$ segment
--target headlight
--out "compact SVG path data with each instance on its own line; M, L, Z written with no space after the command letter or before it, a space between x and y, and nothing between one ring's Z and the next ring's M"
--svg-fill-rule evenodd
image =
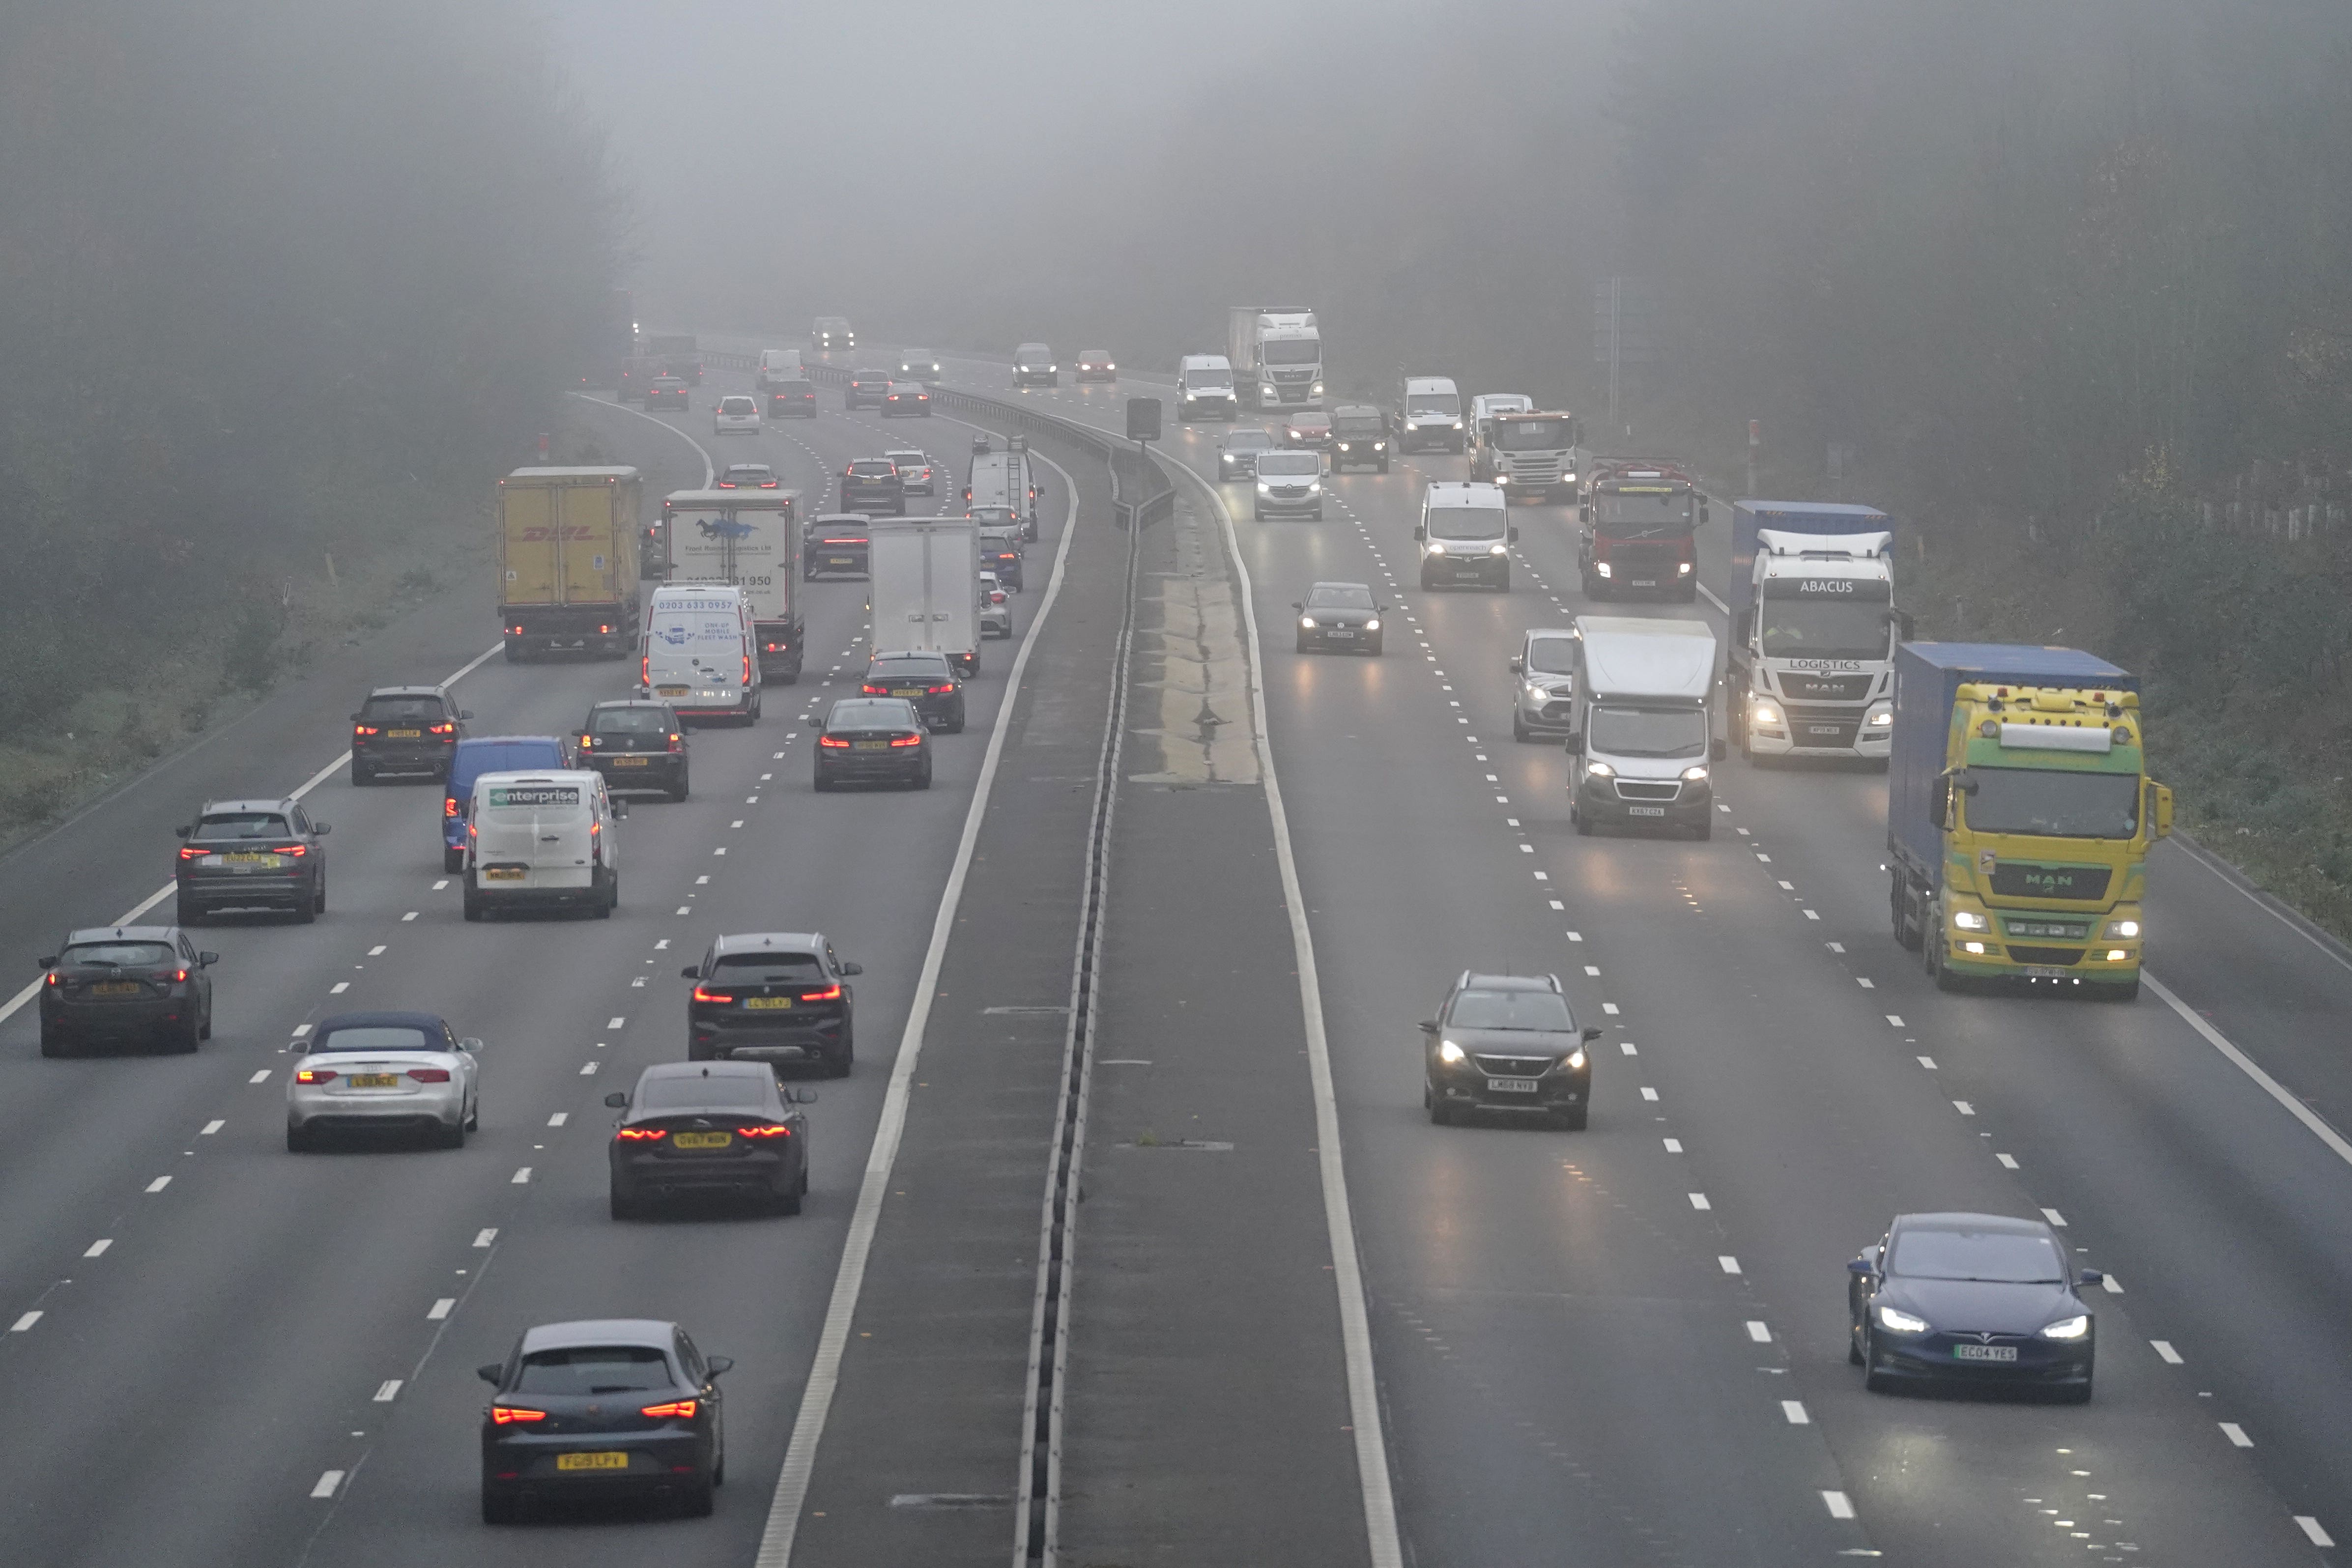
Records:
M1325 388L1323 382L1318 382L1312 385L1310 395L1319 397L1323 395Z
M1957 929L1977 932L1985 932L1990 930L1990 922L1984 915L1966 910L1955 910L1951 915L1951 924Z
M1973 956L1984 956L1987 951L1987 944L1981 941L1971 940L1959 944L1961 950Z
M1880 1327L1889 1332L1899 1333L1914 1334L1930 1332L1931 1325L1924 1319L1886 1305L1874 1305L1874 1314Z
M1589 777L1596 779L1611 779L1615 777L1613 767L1604 762L1595 760L1586 763L1586 772Z
M1709 769L1704 766L1695 766L1685 769L1681 776L1684 780L1689 782L1704 782L1709 778Z
M1503 472L1496 475L1494 482L1499 486L1508 484L1512 478L1508 472Z
M1381 622L1376 616L1369 619L1364 622L1364 629L1370 631L1377 631L1381 629Z
M1381 451L1385 449L1385 441L1373 443L1373 449L1376 451Z
M1759 702L1751 707L1751 720L1756 724L1777 727L1781 721L1776 708L1769 704Z
M1320 490L1319 479L1308 482L1307 489L1310 494L1319 494Z
M1341 442L1337 444L1337 449L1342 452L1351 450L1349 443Z
M1427 541L1428 553L1434 555L1443 555L1446 553L1445 547L1443 540L1432 538Z
M1563 1061L1561 1065L1566 1071L1580 1071L1586 1066L1586 1052L1580 1047L1571 1051Z
M1452 421L1452 428L1456 431L1462 431L1465 427L1463 422L1459 420Z
M1182 400L1188 402L1196 400L1196 394L1188 391L1182 394Z
M1564 471L1560 477L1560 483L1573 486L1577 481L1577 476L1573 471Z
M2063 1341L2079 1340L2085 1337L2090 1331L2091 1320L2087 1314L2079 1314L2047 1324L2040 1332L2041 1337Z
M1312 629L1317 627L1318 623L1312 616L1302 616L1300 625L1302 629Z
M1525 683L1524 691L1528 696L1539 699L1549 698L1549 693L1548 688L1532 682Z
M1116 367L1115 363L1108 363L1102 368L1108 371L1115 371Z
M1502 557L1507 554L1507 544L1498 542L1489 547L1488 554L1495 557Z
M1604 580L1612 576L1611 563L1604 561L1595 563L1596 573Z
M2141 934L2140 922L2126 919L2108 922L2105 929L2105 935L2111 939L2126 939L2138 937Z
M1058 369L1058 364L1049 364L1048 369L1049 372L1057 372Z
M1439 1047L1438 1054L1440 1061L1449 1064L1459 1064L1465 1060L1465 1056L1459 1045L1450 1040L1442 1041Z
M2128 957L2127 949L2109 949L2105 956L2107 962L2120 962L2126 961Z
M1891 710L1883 709L1874 713L1868 721L1873 727L1891 727L1893 716Z
M1259 493L1270 495L1272 486L1268 482L1262 479L1257 482L1256 487Z

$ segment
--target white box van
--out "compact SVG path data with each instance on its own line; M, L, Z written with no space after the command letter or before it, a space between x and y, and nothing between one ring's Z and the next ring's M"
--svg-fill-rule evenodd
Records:
M1213 354L1192 354L1181 357L1179 371L1179 412L1180 423L1205 419L1231 420L1236 417L1237 406L1233 367L1227 356Z
M1582 616L1576 620L1573 726L1565 744L1572 759L1570 811L1578 833L1591 835L1595 824L1645 825L1685 831L1701 841L1712 836L1711 763L1724 759L1727 745L1712 732L1717 644L1710 626L1700 621Z
M1420 550L1420 585L1423 590L1454 586L1490 586L1507 592L1510 585L1509 544L1517 540L1519 529L1508 524L1506 497L1496 486L1481 483L1432 482L1424 490L1421 519L1413 533Z
M784 382L805 379L801 350L796 349L767 349L761 352L756 371L756 387L762 392L772 391Z
M476 779L468 802L463 894L465 919L474 922L497 910L532 908L582 909L605 919L619 902L618 848L612 823L623 812L609 798L603 777L593 771L549 770L485 773Z
M880 522L871 526L871 574L872 647L877 651L939 652L955 660L969 676L979 671L981 634L978 617L979 529L971 521L943 519Z
M641 660L641 686L646 695L661 697L687 722L734 719L749 726L760 716L761 681L751 607L742 588L721 584L665 585L655 591L647 615Z

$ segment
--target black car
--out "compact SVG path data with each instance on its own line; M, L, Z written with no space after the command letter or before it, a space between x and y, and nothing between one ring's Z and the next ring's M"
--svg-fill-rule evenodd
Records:
M1865 1249L1848 1264L1849 1360L1865 1367L1866 1387L1882 1393L1904 1382L1952 1382L2047 1389L2068 1402L2088 1402L2092 1393L2095 1343L2094 1318L2074 1291L2103 1282L2095 1270L2074 1273L2063 1245L2046 1222L1971 1213L1927 1213L1896 1216L1882 1243Z
M289 910L300 923L309 923L327 908L327 871L322 841L331 825L312 821L297 800L280 799L215 800L205 804L196 821L174 830L183 841L176 861L176 925L190 927L224 910L269 908Z
M933 774L926 725L911 702L900 697L857 697L835 701L824 720L814 756L814 789L822 793L846 782L898 782L919 789L929 789Z
M186 934L173 925L86 928L69 932L58 952L38 960L47 976L39 991L39 1043L43 1057L61 1057L86 1044L153 1039L183 1052L194 1052L212 1033L213 982L207 971L220 956L197 950Z
M688 1516L709 1515L727 1458L719 1378L734 1364L727 1356L704 1356L678 1324L649 1320L608 1319L548 1324L525 1331L504 1361L478 1367L478 1375L496 1391L481 1420L481 1511L487 1524L513 1523L533 1504L615 1495L668 1503Z
M816 418L818 411L814 383L805 380L791 380L775 384L767 393L767 416L772 419L785 417Z
M948 655L938 653L878 651L872 656L860 690L864 695L901 697L912 702L928 726L934 729L961 734L965 728L966 716L962 677Z
M444 780L470 713L460 708L442 687L419 685L379 688L370 693L360 710L352 714L352 782L362 787L387 774L408 775L436 780Z
M806 1120L796 1105L814 1092L780 1091L773 1068L763 1061L708 1059L654 1065L641 1074L635 1093L608 1093L605 1104L624 1111L609 1147L609 1206L613 1219L637 1218L651 1201L686 1197L745 1197L782 1214L798 1214L809 1185Z
M887 371L877 369L861 369L853 371L845 392L845 407L851 411L866 406L880 407L887 396L889 375Z
M687 381L675 375L664 375L656 377L647 386L643 400L648 413L658 407L673 406L682 411L690 408L690 397Z
M1024 586L1023 570L1023 529L1018 520L999 527L982 519L979 533L979 570L995 572L1002 586L1013 591L1021 591Z
M812 345L820 352L856 348L856 337L852 325L846 319L838 317L822 317L815 319L811 331Z
M714 483L716 488L778 488L781 482L771 465L763 464L749 463L731 465L716 476Z
M1331 410L1329 437L1327 444L1331 470L1338 472L1351 466L1370 466L1383 474L1390 471L1390 434L1386 413L1375 405L1344 404Z
M625 789L660 789L678 802L688 799L690 756L683 725L667 703L653 699L618 699L594 704L582 725L575 746L576 766L603 775L610 793Z
M1230 431L1219 440L1217 451L1218 477L1222 481L1244 480L1254 476L1255 458L1259 453L1277 448L1277 444L1270 432L1259 427L1246 427Z
M1048 345L1032 342L1020 345L1013 356L1013 384L1016 389L1033 385L1058 386L1058 366Z
M829 573L870 574L870 519L863 514L828 514L811 518L804 535L803 576L808 579Z
M883 417L904 416L930 417L929 392L920 382L896 381L889 384L886 392L880 411Z
M903 516L907 510L903 484L895 463L886 458L854 459L845 469L838 486L838 500L842 507L867 512L888 510Z
M848 1076L854 1062L854 988L845 981L863 972L859 964L841 960L823 933L749 933L719 937L698 964L682 969L682 977L696 981L688 1009L688 1061L745 1061L774 1065L795 1062L815 1063L832 1077Z
M1293 608L1300 612L1297 635L1297 651L1303 653L1314 651L1357 652L1378 655L1382 652L1384 637L1382 616L1387 607L1377 602L1369 585L1345 582L1320 582L1314 584L1304 601L1293 601Z
M971 442L971 453L975 455L987 455L992 450L990 435L984 432L975 434Z
M1464 971L1452 987L1437 1017L1418 1026L1425 1037L1424 1104L1433 1124L1449 1124L1462 1112L1489 1110L1544 1115L1567 1130L1583 1130L1589 1115L1591 1066L1586 1046L1603 1032L1593 1026L1579 1030L1557 977L1483 975Z

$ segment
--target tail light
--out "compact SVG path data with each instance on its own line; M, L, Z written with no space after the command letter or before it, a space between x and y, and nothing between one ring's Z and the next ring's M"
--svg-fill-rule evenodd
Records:
M297 1071L295 1074L296 1082L303 1084L319 1084L333 1081L338 1075L336 1070L320 1068L303 1068Z
M666 1135L666 1130L656 1128L632 1127L616 1128L615 1135L618 1140L631 1142L645 1142L658 1141Z
M672 733L667 736L667 749L672 752L677 752L682 749L682 736L677 733Z
M283 856L299 858L307 854L307 846L299 844L275 847L271 852Z
M189 977L189 972L184 968L174 969L170 977L173 983L184 983Z
M354 725L354 735L358 737L368 737L374 736L380 733L379 727L362 725Z
M847 748L850 743L845 737L820 736L818 741L820 747L828 748Z
M890 739L889 746L895 748L920 746L923 738L920 734Z
M409 1070L406 1075L414 1082L435 1083L450 1082L451 1075L448 1070L440 1068L422 1067Z
M593 749L593 735L584 734L580 737L578 744L581 749Z
M821 990L801 993L798 999L804 1001L837 1000L841 998L842 988L836 983Z
M781 1124L768 1124L740 1126L734 1130L740 1135L747 1138L767 1138L790 1137L792 1129Z
M870 683L866 683L861 685L861 695L887 695L888 687Z
M671 1417L683 1419L693 1417L699 1406L698 1399L684 1399L648 1406L641 1408L641 1416L653 1418Z
M709 990L698 984L692 993L692 999L697 1002L712 1003L730 1003L736 999L733 993Z
M752 661L750 653L746 652L742 656L742 685L748 687L751 684Z
M532 1423L546 1420L546 1412L526 1408L494 1405L489 1411L495 1425L501 1426L520 1423Z
M455 796L445 796L445 819L454 819L460 815L460 807Z
M952 683L945 685L934 685L926 688L927 692L931 695L951 694L957 689Z
M200 858L209 852L192 846L183 846L179 851L179 857L183 862Z
M453 721L429 726L429 733L440 736L454 735L457 727ZM601 632L610 628L600 628ZM369 733L374 733L372 729Z

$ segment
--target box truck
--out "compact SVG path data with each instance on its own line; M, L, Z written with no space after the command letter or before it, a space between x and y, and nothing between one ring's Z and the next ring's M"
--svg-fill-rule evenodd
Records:
M1710 764L1725 756L1725 744L1714 735L1711 696L1715 685L1716 640L1708 625L1699 621L1584 616L1576 618L1573 727L1565 740L1573 772L1569 787L1570 817L1579 834L1591 835L1596 823L1684 829L1701 841L1710 837L1714 808Z
M971 521L961 519L877 521L870 528L872 652L921 651L947 653L969 674L978 672L980 659L979 591L979 528Z
M675 584L710 583L741 587L751 607L758 663L763 680L792 684L799 678L804 658L803 610L800 601L803 549L798 492L788 490L757 492L689 490L674 492L664 499L659 530L668 560L663 578Z
M499 601L506 659L516 663L533 653L579 650L608 657L626 656L637 635L638 527L643 488L639 471L633 467L523 467L499 480L497 500Z
M1322 406L1325 376L1319 332L1313 310L1303 307L1230 307L1227 358L1239 401L1251 409L1315 410Z

